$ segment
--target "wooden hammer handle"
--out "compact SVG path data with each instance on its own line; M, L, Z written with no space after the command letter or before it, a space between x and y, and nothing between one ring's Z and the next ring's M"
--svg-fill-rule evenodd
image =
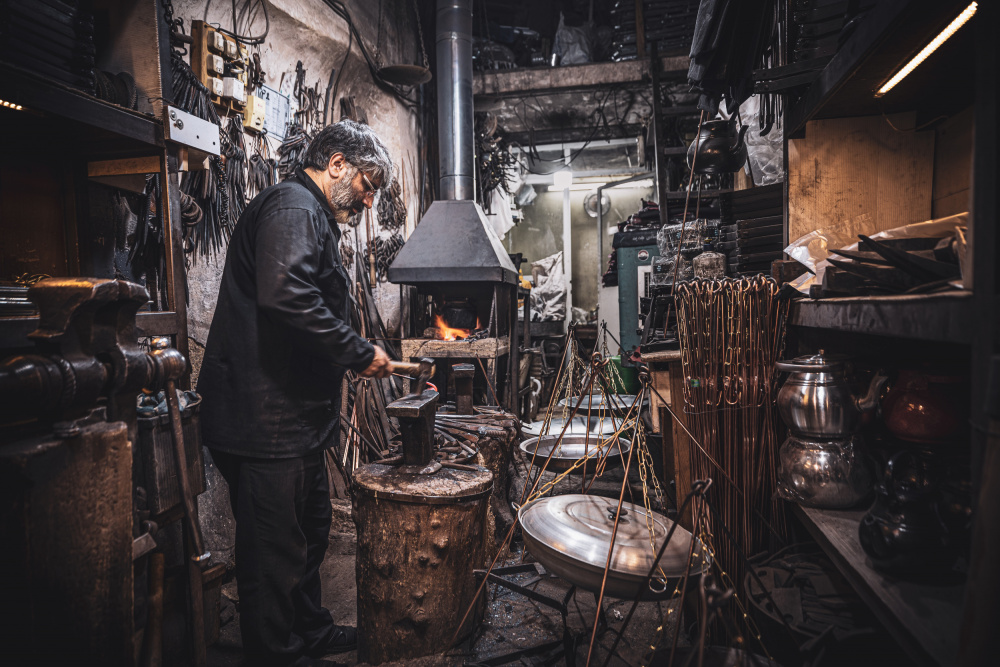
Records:
M393 361L393 372L399 372L404 374L417 376L420 372L420 363L416 362L399 362Z

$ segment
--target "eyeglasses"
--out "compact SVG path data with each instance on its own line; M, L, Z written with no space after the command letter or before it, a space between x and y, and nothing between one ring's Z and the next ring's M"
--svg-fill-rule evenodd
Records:
M366 194L370 193L374 195L377 191L377 188L375 188L368 176L363 172L359 171L360 175L361 174Z

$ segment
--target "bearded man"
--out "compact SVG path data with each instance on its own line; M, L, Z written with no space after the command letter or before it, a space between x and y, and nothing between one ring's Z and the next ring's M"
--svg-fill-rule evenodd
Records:
M351 279L339 256L340 225L372 204L377 190L388 184L392 164L383 143L369 126L346 120L326 127L310 142L301 166L292 177L261 192L247 207L233 231L198 386L203 399L201 414L203 440L227 483L236 524L235 551L241 633L247 663L259 665L310 665L313 658L356 648L355 628L334 625L330 612L322 606L319 568L325 555L332 516L326 467L326 450L338 441L341 383L347 368L374 379L388 376L392 366L387 354L352 330L349 313Z

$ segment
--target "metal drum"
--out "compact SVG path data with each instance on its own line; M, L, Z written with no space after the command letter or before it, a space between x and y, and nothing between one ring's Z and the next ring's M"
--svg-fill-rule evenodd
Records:
M520 507L519 516L526 547L546 568L581 588L596 593L600 591L614 523L618 500L597 496L572 494L538 499ZM612 558L605 587L605 596L632 600L641 593L641 600L668 599L684 575L693 535L678 525L658 565L664 576L655 575L651 586L646 586L646 578L658 552L674 522L641 506L623 502ZM709 568L711 561L702 543L696 540L689 581L694 581Z
M627 456L630 450L630 442L620 438L615 441L591 435L566 435L560 440L557 434L531 438L521 443L520 449L537 468L541 468L549 460L546 470L552 472L560 472L571 469L581 458L588 457L585 465L576 470L582 473L585 466L587 473L593 473L602 457L606 459L606 468L614 468L621 464L623 456Z

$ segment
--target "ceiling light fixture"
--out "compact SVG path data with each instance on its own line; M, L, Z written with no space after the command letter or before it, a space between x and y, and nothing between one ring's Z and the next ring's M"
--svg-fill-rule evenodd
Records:
M4 107L9 108L15 110L22 110L23 108L22 106L4 100L0 100L0 104Z
M912 59L875 93L876 98L884 95L909 74L958 30L974 15L978 7L978 2L973 2Z

